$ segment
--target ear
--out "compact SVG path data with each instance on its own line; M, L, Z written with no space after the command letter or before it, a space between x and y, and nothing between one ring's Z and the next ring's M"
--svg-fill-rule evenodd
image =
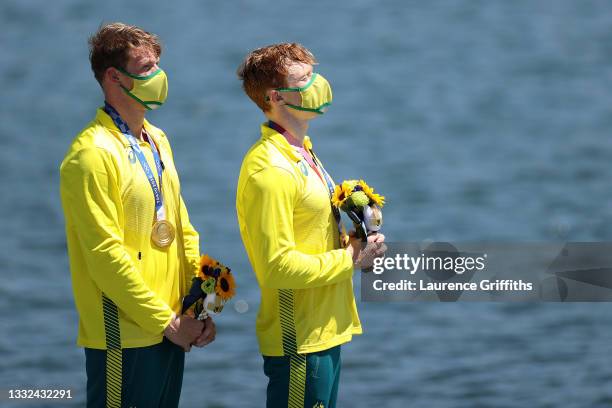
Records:
M266 94L265 100L274 104L280 102L284 100L280 93L281 92L279 92L275 90L268 90Z
M108 67L105 73L105 76L108 81L112 83L120 83L120 77L119 72L116 68L112 67Z

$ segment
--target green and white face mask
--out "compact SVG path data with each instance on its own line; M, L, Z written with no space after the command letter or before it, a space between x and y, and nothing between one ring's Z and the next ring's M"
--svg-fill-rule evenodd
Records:
M294 105L286 103L286 106L297 110L313 112L320 114L324 113L332 102L332 91L329 82L321 75L317 73L313 73L309 82L304 87L282 88L275 89L280 92L299 92L301 96L301 105Z
M132 89L128 89L122 85L120 85L124 92L150 110L156 109L164 103L167 97L168 87L168 83L166 74L161 68L151 74L144 76L135 75L127 72L121 68L117 68L120 72L133 79L133 84Z

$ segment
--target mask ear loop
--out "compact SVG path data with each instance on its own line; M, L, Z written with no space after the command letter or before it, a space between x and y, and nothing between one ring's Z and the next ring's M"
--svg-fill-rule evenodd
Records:
M129 89L122 84L119 75L115 74L114 73L113 78L113 79L117 81L118 86L125 92L128 92L132 90L130 89ZM120 68L116 67L113 66L114 69L123 75L133 79L126 71Z

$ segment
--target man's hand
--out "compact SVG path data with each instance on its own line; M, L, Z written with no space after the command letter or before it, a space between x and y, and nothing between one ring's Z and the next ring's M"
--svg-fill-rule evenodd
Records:
M189 352L192 344L200 335L204 328L204 323L186 315L176 316L170 323L164 331L164 335L172 342L183 348L185 352Z
M366 245L361 240L356 238L353 230L349 234L350 237L347 249L352 256L354 265L357 268L366 269L372 267L374 259L383 256L387 250L387 246L384 244L385 236L380 233L375 233L368 235Z
M210 316L204 321L204 329L198 337L193 344L197 347L203 347L214 341L216 336L216 327L214 322Z

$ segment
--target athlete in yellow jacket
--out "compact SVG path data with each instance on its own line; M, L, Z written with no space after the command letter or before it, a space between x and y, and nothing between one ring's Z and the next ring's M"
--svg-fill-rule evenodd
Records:
M355 260L360 258L360 244L354 239L344 248L340 215L330 204L333 181L313 151L310 139L306 134L309 121L324 112L332 100L331 88L323 76L313 72L314 56L299 44L278 44L255 50L246 57L238 72L247 95L261 108L268 120L261 127L261 137L247 153L242 164L237 189L236 207L242 240L261 289L261 303L257 319L257 334L261 353L264 357L264 372L269 377L267 407L335 406L340 370L340 345L351 340L352 336L362 332L353 294L352 278ZM382 247L383 236L379 234L368 238Z
M166 135L143 118L145 112L164 103L167 92L167 75L157 66L161 49L156 37L137 27L117 23L104 26L89 40L92 69L104 92L105 106L97 111L96 117L74 139L60 168L60 189L66 224L66 233L75 302L79 315L78 345L85 347L87 380L87 403L88 407L103 406L178 406L182 382L184 354L192 345L203 346L214 339L214 325L210 319L206 325L191 318L179 316L181 302L198 267L199 249L198 235L190 223L184 203L181 198L179 181Z

